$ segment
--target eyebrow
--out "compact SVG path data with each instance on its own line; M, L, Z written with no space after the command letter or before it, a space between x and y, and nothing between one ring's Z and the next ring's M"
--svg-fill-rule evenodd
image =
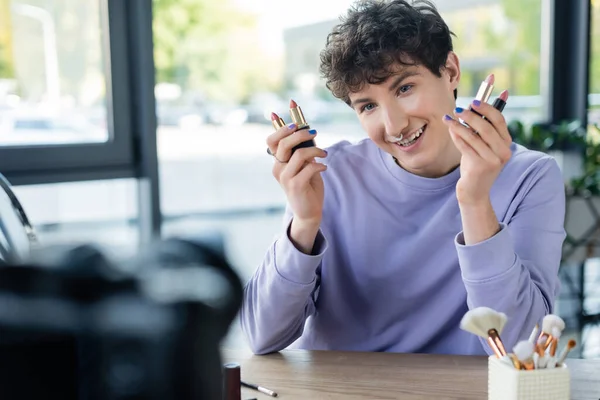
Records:
M393 83L389 86L389 91L395 91L398 86L406 79L412 76L417 76L421 74L417 71L413 70L405 70L395 76ZM373 102L370 98L360 98L350 102L350 106L353 108L360 104Z

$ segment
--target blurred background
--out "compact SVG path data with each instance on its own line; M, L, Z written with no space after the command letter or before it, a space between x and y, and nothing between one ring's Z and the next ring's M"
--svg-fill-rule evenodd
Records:
M288 104L291 97L301 106L309 123L319 130L318 143L322 148L343 139L354 141L365 137L352 110L329 94L318 74L319 54L330 30L352 1L340 0L294 2L287 0L0 0L0 170L9 178L44 243L55 244L91 241L131 254L153 234L171 235L218 230L224 234L229 258L244 281L249 278L280 229L285 198L271 174L272 159L265 154L265 139L272 131L269 116L273 110L289 122ZM465 105L473 98L481 81L492 71L496 77L495 96L505 87L512 95L503 114L526 130L538 123L574 121L593 139L600 121L600 0L439 0L435 3L455 35L455 50L461 59L462 77L458 103ZM558 309L582 344L576 357L600 357L600 332L597 315L600 311L600 268L592 250L566 261L561 273L564 284ZM235 325L227 341L228 346L247 346Z

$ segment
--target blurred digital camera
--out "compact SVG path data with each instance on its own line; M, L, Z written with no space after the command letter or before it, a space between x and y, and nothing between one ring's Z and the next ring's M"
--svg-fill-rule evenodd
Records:
M123 262L114 262L95 246L85 245L59 250L42 251L30 261L0 266L0 399L123 400L162 400L221 399L221 360L219 347L241 305L243 291L241 281L227 261L223 252L201 241L178 239L167 239L156 243L136 256Z

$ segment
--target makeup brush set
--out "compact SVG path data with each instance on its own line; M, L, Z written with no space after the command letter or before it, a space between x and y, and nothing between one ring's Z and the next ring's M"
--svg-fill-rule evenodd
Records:
M536 399L553 400L570 399L570 375L565 363L566 356L576 345L575 340L569 340L558 354L559 341L565 328L565 323L560 317L550 314L543 318L541 329L537 324L527 340L523 340L514 345L512 354L507 352L500 336L507 322L507 318L505 314L486 307L481 307L470 310L466 313L461 321L460 328L485 339L495 355L489 357L488 368L488 399L515 399L532 400Z

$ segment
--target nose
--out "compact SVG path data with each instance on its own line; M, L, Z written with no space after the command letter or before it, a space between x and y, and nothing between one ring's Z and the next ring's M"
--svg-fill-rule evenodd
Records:
M406 133L405 130L408 126L408 119L406 115L401 110L388 108L383 113L384 122L383 120L386 136L392 139L398 139L401 135Z

